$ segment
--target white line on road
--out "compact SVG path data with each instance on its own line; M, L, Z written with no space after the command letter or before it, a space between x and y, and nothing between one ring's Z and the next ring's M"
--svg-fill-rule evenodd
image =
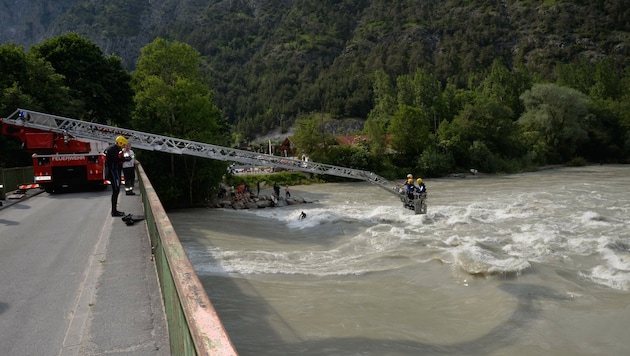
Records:
M88 263L88 268L86 272L85 277L79 288L76 303L69 316L70 322L64 338L63 344L58 356L78 356L81 344L85 335L85 330L96 291L97 283L102 273L103 269L102 264L104 260L113 224L111 217L105 220L93 252L90 257Z

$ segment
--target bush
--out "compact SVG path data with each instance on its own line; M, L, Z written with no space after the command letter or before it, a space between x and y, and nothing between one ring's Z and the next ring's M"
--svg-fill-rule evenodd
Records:
M316 182L323 182L317 175L313 175L300 172L277 172L279 173L256 175L247 174L239 175L231 175L226 178L226 183L231 186L237 186L243 184L254 188L258 182L266 182L267 187L276 183L282 186L289 185L291 186L296 185L307 185Z
M569 161L568 165L574 167L584 166L587 165L587 161L582 157L575 157Z
M476 169L481 172L490 173L496 173L498 170L499 161L495 155L483 142L479 141L474 141L472 145L469 147L469 151L470 163L471 167L465 167L468 168L472 168Z
M420 157L418 161L418 168L423 172L425 176L434 177L441 177L453 172L455 163L453 156L449 153L442 153L431 150L425 150Z

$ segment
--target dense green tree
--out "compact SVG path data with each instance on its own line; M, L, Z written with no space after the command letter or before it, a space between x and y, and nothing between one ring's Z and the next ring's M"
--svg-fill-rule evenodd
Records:
M427 72L425 70L419 69L412 76L406 75L399 76L397 79L398 105L406 105L425 108L429 112L434 111L434 107L441 94L442 91L440 83L436 80Z
M555 83L560 86L569 87L577 90L583 93L589 93L595 82L594 74L596 71L596 65L593 63L582 58L571 63L560 63L556 64L555 69L556 78Z
M518 136L518 127L512 119L512 110L492 97L480 93L475 97L474 101L466 105L460 113L449 123L445 122L440 127L440 133L441 145L454 156L457 167L465 170L472 168L488 172L495 172L501 168L498 163L499 157L513 157L521 153Z
M418 159L424 150L433 145L433 136L431 132L431 123L429 117L425 108L409 106L404 104L399 107L396 113L392 116L389 131L392 135L391 143L392 147L396 152L396 161L399 166L406 167L414 169Z
M445 121L448 122L452 121L453 119L466 104L474 100L474 92L472 91L457 87L454 83L449 81L445 86L440 99L436 114L434 125L434 130L436 130L439 136L439 127L441 123Z
M611 99L615 100L620 98L623 94L624 91L622 79L624 74L615 68L611 57L607 57L597 63L595 71L593 74L594 78L594 82L589 91L584 93L589 93L592 99L603 99L601 100Z
M19 108L54 113L60 115L71 113L72 101L70 97L68 88L64 86L62 76L55 73L53 69L49 63L24 52L24 48L11 44L0 46L0 115L7 116ZM0 167L27 166L33 164L30 155L22 149L20 141L16 138L0 135Z
M316 152L320 149L320 145L322 132L320 127L322 123L313 117L309 118L299 118L295 123L296 129L292 137L292 139L299 153L310 155Z
M617 68L615 62L610 55L598 61L593 62L583 59L567 64L557 64L556 69L557 78L555 82L557 85L571 87L585 94L589 94L592 99L619 99L624 93L624 86L623 79L626 74L623 68Z
M325 162L321 163L339 164L343 161L343 166L357 169L368 170L372 169L370 162L371 162L369 153L365 145L358 144L356 145L342 145L330 146L326 153Z
M325 158L326 147L337 144L335 137L329 132L325 131L325 123L331 119L319 114L313 114L308 116L300 118L296 121L296 129L292 137L292 140L297 150L297 154L304 154L309 155L312 159Z
M136 91L136 109L133 115L133 126L138 130L200 142L224 144L228 143L219 109L213 102L213 93L209 90L208 83L201 70L202 60L198 52L188 45L177 42L171 42L158 38L143 48L136 70L133 74L133 86ZM183 205L194 205L209 199L225 170L225 164L199 158L169 154L168 159L159 153L146 153L142 155L143 164L154 181L154 185L164 204L168 207ZM186 199L186 204L181 203L182 199Z
M249 140L273 130L285 131L299 117L316 111L320 117L367 119L364 132L370 136L370 155L383 154L378 162L388 165L386 133L391 119L399 108L398 97L405 98L400 103L424 111L431 123L431 132L438 133L431 152L423 151L424 162L439 162L442 158L460 161L496 155L492 162L501 167L505 154L495 152L504 145L487 137L453 135L444 139L438 134L461 124L461 114L471 117L491 117L489 108L473 110L466 106L478 103L480 93L490 102L509 107L513 121L524 113L524 102L518 98L531 84L551 82L573 88L591 97L591 109L596 118L587 125L588 141L576 143L575 153L590 160L628 161L628 120L627 71L630 63L628 27L629 11L625 0L522 2L463 1L363 0L299 1L271 0L267 1L169 2L154 6L136 1L115 1L76 4L54 21L47 17L51 8L32 12L34 19L19 17L28 38L41 38L42 33L74 30L121 55L128 68L133 68L143 39L160 36L190 44L208 62L201 65L212 77L213 98L237 133ZM17 103L68 116L90 118L95 109L87 106L88 99L99 99L102 85L87 73L81 87L72 86L72 100L66 100L47 83L41 85L41 91L49 94L38 96L34 89L44 81L32 80L3 86L11 108ZM393 110L382 111L383 98L374 78L377 70L396 82L404 75L407 86L402 91L393 84L386 100ZM70 69L80 69L94 57L88 45ZM543 140L532 140L532 132L528 131L529 144L543 154L540 163L547 160ZM108 109L129 112L122 100L112 100ZM46 77L46 69L36 64L40 76ZM182 81L178 87L182 94L188 91ZM511 148L510 154L520 156L520 149ZM440 85L436 95L431 79ZM96 71L93 77L99 80L103 73ZM461 145L461 155L451 150ZM13 62L2 62L1 71ZM46 4L38 2L37 9L43 9Z
M592 101L592 109L595 116L593 124L589 126L589 142L580 149L599 153L599 157L592 158L592 161L621 162L630 162L630 67L621 73L617 70L609 75L616 77L611 79L601 79L605 84L600 87L602 93L611 93L607 95L599 95L594 93L595 89L600 81L601 73L596 74L597 82L592 89L591 93ZM605 146L605 149L597 149ZM583 156L588 157L585 153Z
M577 155L591 162L623 162L628 157L630 152L629 131L623 124L623 105L627 105L620 100L591 100L590 110L593 115L586 128L588 136L588 140L577 147L576 152Z
M519 120L526 138L532 147L542 148L545 160L550 163L566 162L571 159L577 148L578 144L583 143L588 138L587 131L587 126L592 117L589 113L589 98L584 94L574 89L553 84L536 84L521 96L525 106L525 111Z
M64 35L47 40L32 47L31 53L37 57L41 58L50 63L57 73L63 75L65 84L70 90L70 94L76 103L75 116L87 120L102 123L127 124L133 103L133 94L130 84L131 75L123 69L120 58L112 55L105 57L101 49L92 42L74 33Z
M437 151L436 149L431 148L424 151L418 161L417 166L419 170L418 174L421 173L425 176L434 177L442 177L454 171L455 167L455 161L451 153L446 151L444 152Z
M520 97L522 93L531 88L532 84L526 69L522 66L515 70L510 70L502 64L499 59L495 59L488 75L483 80L480 86L480 90L482 94L497 101L499 103L511 109L513 113L512 119L516 120L524 110Z
M374 102L374 106L368 117L364 127L364 131L368 139L369 149L374 158L378 161L383 159L387 145L387 130L390 118L396 112L397 104L395 95L390 78L383 70L375 71L373 88Z
M0 79L0 88L4 90L13 86L16 84L24 85L28 78L28 59L24 51L23 47L17 46L13 44L0 46L0 68L1 72Z
M0 101L0 112L9 114L18 108L22 108L52 113L62 115L72 113L74 103L69 94L69 88L64 85L63 76L56 73L49 63L29 53L25 53L22 47L9 44L0 47L0 88L1 92Z
M622 88L619 101L617 102L618 104L614 111L619 119L622 126L625 128L630 140L630 67L628 67L625 72L622 82ZM630 144L628 147L630 148Z

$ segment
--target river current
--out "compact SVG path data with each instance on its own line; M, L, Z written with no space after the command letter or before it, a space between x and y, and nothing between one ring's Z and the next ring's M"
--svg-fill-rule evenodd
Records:
M403 208L397 197L371 183L331 183L291 187L291 193L312 203L256 210L188 209L168 214L218 314L240 355L630 355L630 166L588 166L510 175L439 179L425 179L429 195L427 215L417 215ZM303 210L308 217L298 219Z

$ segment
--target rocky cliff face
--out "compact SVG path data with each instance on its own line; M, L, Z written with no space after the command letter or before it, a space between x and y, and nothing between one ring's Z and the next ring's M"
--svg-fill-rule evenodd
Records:
M141 1L135 0L88 1L76 0L32 1L16 0L0 0L0 44L14 43L27 48L44 40L69 32L76 32L97 44L106 55L113 54L122 57L125 68L132 69L142 47L156 37L157 31L175 21L183 12L194 12L194 1L156 0Z
M11 42L27 47L53 37L72 31L97 44L105 54L120 56L126 70L133 70L142 47L157 37L188 44L197 50L206 61L217 103L231 123L249 120L241 130L247 134L269 132L278 127L278 116L293 119L303 112L328 112L334 117L366 118L372 104L372 72L382 69L393 78L412 73L421 68L430 72L440 81L466 87L471 77L487 72L496 58L509 67L522 64L533 74L553 82L556 63L572 63L580 59L595 62L609 56L617 68L626 68L630 62L630 13L627 0L553 1L509 0L499 1L477 0L460 1L454 0L63 0L0 0L0 44Z
M405 45L429 61L440 61L440 55L449 54L448 42L453 40L462 53L450 53L449 57L490 51L496 57L511 55L531 57L551 55L564 61L576 51L587 52L601 56L609 53L623 55L627 53L630 11L625 0L604 0L587 3L566 1L540 2L510 0L497 3L478 0L465 2L448 0L429 1L399 0L394 1L346 0L335 1L293 0L43 0L0 0L0 44L11 42L28 47L49 38L71 31L76 32L100 46L106 54L115 54L121 57L126 68L131 69L138 57L140 48L158 36L191 44L204 55L213 55L223 47L239 53L292 46L312 48L298 54L311 62L319 60L324 55L332 56L347 55L358 44L373 43L377 46L393 49L391 56L397 55L397 48ZM317 48L318 44L335 49L332 54ZM421 43L425 48L415 48Z
M68 0L46 1L1 0L0 1L0 43L5 43L12 42L27 47L50 37L49 31L56 19L67 11L72 5L79 1Z

